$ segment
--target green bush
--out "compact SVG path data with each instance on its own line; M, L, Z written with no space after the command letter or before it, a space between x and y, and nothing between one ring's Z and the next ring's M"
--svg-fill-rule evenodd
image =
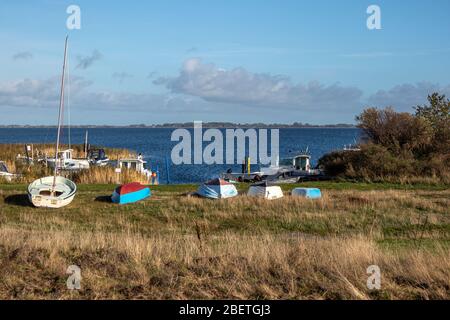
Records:
M319 166L323 168L328 175L345 178L374 181L413 181L423 180L450 183L450 101L436 93L428 97L429 105L416 108L416 114L394 112L392 108L381 109L369 108L365 110L356 118L358 125L362 130L367 143L361 145L361 151L341 151L333 152L322 157L319 161Z

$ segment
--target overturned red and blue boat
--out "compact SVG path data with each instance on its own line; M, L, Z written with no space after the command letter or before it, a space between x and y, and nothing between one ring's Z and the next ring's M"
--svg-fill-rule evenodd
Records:
M121 204L125 204L132 203L142 200L151 196L150 188L136 182L125 184L120 186L115 189L111 197L113 203Z

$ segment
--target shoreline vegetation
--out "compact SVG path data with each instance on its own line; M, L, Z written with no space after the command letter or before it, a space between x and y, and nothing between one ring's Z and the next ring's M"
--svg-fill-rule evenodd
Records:
M293 128L335 128L339 129L348 128L356 128L356 126L352 124L332 124L318 125L305 123L281 124L249 123L216 122L202 122L202 128L258 128L262 129ZM193 122L185 122L183 123L174 123L154 124L150 125L142 124L118 125L71 125L72 128L81 128L85 129L94 128L167 128L173 129L182 128L193 128ZM0 125L0 128L56 128L56 125Z
M236 198L214 201L184 195L197 189L195 185L168 185L152 186L152 197L132 205L119 206L111 203L109 197L114 187L110 185L81 184L73 202L63 210L33 208L27 203L26 184L0 185L0 252L1 270L0 299L450 299L450 255L450 189L425 186L405 189L398 185L375 189L374 184L325 182L312 182L300 185L321 187L324 198L315 201L290 197L286 191L294 186L283 186L286 197L271 202L245 196L246 184L238 185L240 195ZM68 290L66 270L72 264L81 268L81 290ZM367 286L367 267L378 265L381 271L381 290L370 290Z
M41 177L53 175L53 170L45 166L45 161L31 165L27 164L26 160L17 160L16 157L19 154L24 157L25 149L25 145L33 145L35 159L37 156L44 158L46 154L49 158L54 157L54 144L18 144L0 144L0 160L5 162L10 172L21 175L10 182L8 182L0 177L0 184L5 183L29 183ZM113 166L107 166L101 167L91 166L89 170L82 170L78 172L67 173L68 177L76 183L95 184L116 184L119 180L118 176ZM150 182L147 177L133 170L127 170L123 169L120 175L120 183L127 183L135 181L146 184ZM137 157L137 153L128 149L112 148L103 148L111 160L113 160ZM81 158L85 157L83 144L74 144L70 146L73 151L73 158ZM61 144L60 150L68 149L69 145Z
M330 176L363 181L412 183L417 182L450 184L450 100L443 95L434 93L428 96L428 105L414 107L415 113L397 112L391 107L383 109L369 108L363 111L356 119L358 126L362 131L365 141L356 152L336 151L325 155L319 160L319 164Z

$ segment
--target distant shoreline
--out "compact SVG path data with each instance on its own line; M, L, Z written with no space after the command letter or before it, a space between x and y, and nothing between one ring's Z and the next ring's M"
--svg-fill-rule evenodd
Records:
M339 129L348 128L358 128L352 124L333 124L319 125L295 123L293 124L282 124L246 123L245 124L224 122L225 123L217 122L206 122L202 124L202 128L244 128L259 128L263 129L288 128L335 128ZM71 128L82 128L86 129L93 128L137 128L154 129L167 128L171 129L184 128L193 128L193 122L187 123L172 123L149 125L140 124L132 125L71 125ZM0 128L56 128L56 125L0 125Z

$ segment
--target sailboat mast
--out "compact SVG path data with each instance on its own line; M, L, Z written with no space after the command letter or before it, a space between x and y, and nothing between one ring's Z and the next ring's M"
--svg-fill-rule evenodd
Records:
M84 152L85 150L85 157L87 160L88 144L88 130L86 130L85 137Z
M58 126L57 137L55 149L55 159L54 176L52 188L53 192L56 184L57 170L57 164L59 149L61 129L63 120L64 108L64 89L65 79L66 67L67 51L68 41L68 37L67 35L65 40L64 59L62 72L61 83L60 100L59 107Z

